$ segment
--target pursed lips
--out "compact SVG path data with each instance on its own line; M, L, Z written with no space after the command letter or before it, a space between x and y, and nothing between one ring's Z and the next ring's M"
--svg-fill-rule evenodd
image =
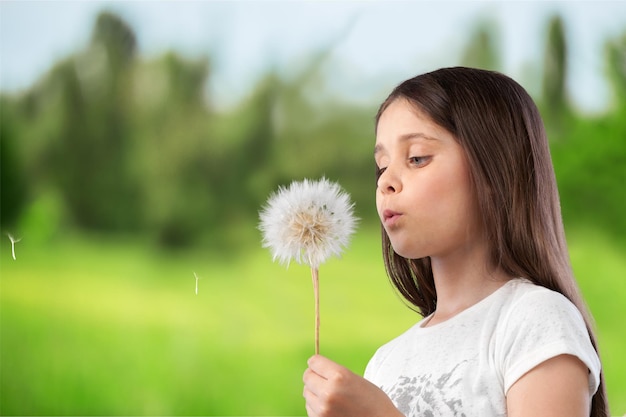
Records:
M403 214L392 210L387 209L383 211L383 224L387 226L393 226L398 220L402 215Z

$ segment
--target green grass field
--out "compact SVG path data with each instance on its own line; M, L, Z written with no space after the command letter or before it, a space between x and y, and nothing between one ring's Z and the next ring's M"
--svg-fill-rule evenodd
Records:
M0 260L1 340L0 415L304 415L301 377L313 348L313 296L309 269L293 263L288 270L271 262L270 255L253 239L246 239L236 254L213 250L165 253L136 241L68 238L45 245L29 242L28 236L16 245L17 261L11 258L9 241L3 235ZM378 230L362 227L342 259L333 259L320 269L321 291L321 353L361 373L376 348L410 326L419 318L402 304L387 281L379 253ZM597 322L613 416L626 413L626 340L623 336L624 300L626 296L626 260L622 251L598 233L581 230L569 236L572 259L584 293ZM196 296L194 271L200 278Z

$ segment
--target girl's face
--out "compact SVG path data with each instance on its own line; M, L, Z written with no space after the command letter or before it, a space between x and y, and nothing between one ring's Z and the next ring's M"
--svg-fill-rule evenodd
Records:
M479 244L484 244L482 228L467 161L463 149L449 132L436 124L404 99L400 98L392 102L379 118L376 134L375 159L380 175L377 185L376 200L378 213L396 253L406 258L441 257L468 254Z

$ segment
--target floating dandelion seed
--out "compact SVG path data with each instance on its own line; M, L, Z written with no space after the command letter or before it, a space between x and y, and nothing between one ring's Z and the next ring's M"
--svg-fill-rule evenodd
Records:
M281 187L269 197L267 204L261 212L259 229L263 232L263 247L269 248L274 260L288 266L292 259L301 264L307 264L311 268L315 300L315 353L319 354L319 279L318 274L319 266L331 256L339 256L348 243L356 227L357 220L353 214L354 205L350 201L349 195L343 191L339 185L324 178L318 181L305 180L301 182L294 182L287 188Z
M194 271L195 283L195 293L197 296L198 292L198 282L199 278L195 272Z
M21 241L21 238L15 239L10 233L6 233L11 242L12 257L15 261L16 260L15 249L15 243Z

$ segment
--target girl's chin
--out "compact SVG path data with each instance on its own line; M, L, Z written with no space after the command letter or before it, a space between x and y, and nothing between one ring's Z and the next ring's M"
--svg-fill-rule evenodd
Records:
M409 259L415 259L422 258L427 256L420 253L413 248L409 248L404 245L399 244L395 244L391 241L391 245L395 253L402 257Z

